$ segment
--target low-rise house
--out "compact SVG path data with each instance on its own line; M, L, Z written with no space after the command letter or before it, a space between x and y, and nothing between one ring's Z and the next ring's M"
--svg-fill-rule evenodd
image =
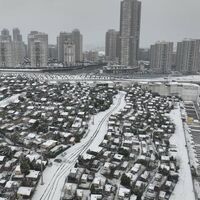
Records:
M24 178L24 174L22 174L21 170L20 165L17 165L14 171L14 173L12 179L15 180L22 180Z
M161 156L161 163L164 163L169 164L170 160L170 157L168 156Z
M150 172L146 171L140 176L140 180L146 182L147 182L147 181L149 177L149 173Z
M97 160L94 160L91 165L91 170L95 171L95 172L99 171L99 170L101 166L101 162Z
M115 170L113 176L114 178L119 179L120 175L121 175L121 171L117 170Z
M81 183L87 183L88 175L89 174L83 174L81 177Z
M151 184L150 184L147 189L147 191L145 195L144 200L155 200L156 194L155 189L154 191L155 187L155 186Z
M128 161L124 161L121 165L121 169L124 170L126 170L129 164L129 162Z
M139 172L141 168L142 165L138 163L136 163L131 169L131 173L135 174Z
M123 160L124 156L120 154L115 154L113 158L115 160L121 162Z
M40 176L40 171L32 170L30 170L28 175L26 175L26 178L32 181L38 181Z
M31 199L31 196L33 192L33 188L31 187L19 187L18 192L17 190L17 194L18 198L25 199Z
M105 184L106 179L104 178L99 177L95 177L92 183L91 188L91 193L94 194L102 194Z
M143 193L146 185L146 183L138 180L135 185L134 190L140 193L141 195Z
M75 199L76 192L77 188L77 184L70 183L66 183L64 186L64 193L63 198L64 200L68 200Z
M113 186L109 184L106 184L104 190L104 191L108 196L112 191Z
M131 193L130 189L120 187L118 193L118 199L121 200L129 199Z
M158 199L161 200L166 200L166 192L164 191L160 191Z
M4 169L7 171L11 171L11 170L15 165L17 163L17 159L13 158L12 159L6 162L4 166Z
M16 181L7 181L4 188L6 189L6 191L10 192L14 190L14 191L18 189L20 185L20 182Z
M57 145L58 142L54 140L48 140L42 144L41 147L47 150L49 150Z

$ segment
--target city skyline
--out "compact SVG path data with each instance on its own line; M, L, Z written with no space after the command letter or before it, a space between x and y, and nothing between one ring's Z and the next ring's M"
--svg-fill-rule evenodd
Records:
M119 22L120 14L119 9L121 0L98 1L86 0L83 5L81 1L75 0L76 1L69 0L65 1L61 0L58 2L52 0L47 2L46 0L40 2L40 6L38 8L38 0L28 2L23 0L11 1L0 0L2 6L0 9L1 13L0 24L1 24L0 29L7 28L11 31L11 28L18 27L23 35L23 39L26 43L28 33L32 30L36 30L48 33L49 37L49 43L56 44L56 38L60 31L69 31L76 28L80 29L84 37L84 49L88 49L88 47L104 46L104 36L106 31L113 28L119 31ZM200 6L200 2L194 0L190 1L182 0L169 1L159 0L142 0L141 39L141 43L140 47L147 47L159 40L163 40L176 42L181 40L184 38L200 38L200 27L196 25L198 22L199 16L198 7ZM37 6L37 16L35 13L35 9ZM112 15L110 15L110 10L112 7ZM44 8L48 5L48 10ZM106 23L101 23L101 21L106 21ZM59 13L55 11L59 9Z
M200 29L199 23L200 13L200 0L59 0L0 0L0 159L0 200L196 200L200 200Z

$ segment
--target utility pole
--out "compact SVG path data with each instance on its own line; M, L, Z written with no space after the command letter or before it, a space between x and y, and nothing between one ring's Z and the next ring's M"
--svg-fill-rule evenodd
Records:
M43 174L43 152L41 150L41 185L44 185Z
M94 125L94 116L93 114L92 124Z

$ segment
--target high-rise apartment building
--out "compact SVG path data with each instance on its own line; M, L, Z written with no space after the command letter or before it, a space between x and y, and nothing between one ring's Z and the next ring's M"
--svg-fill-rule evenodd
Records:
M131 66L135 66L137 65L138 55L139 46L140 34L141 12L141 2L140 2L136 0L123 0L121 3L120 25L120 61L121 65Z
M84 56L84 62L98 62L99 60L99 58L98 51L86 51L82 54L84 54L83 58Z
M38 34L31 35L29 43L30 47L30 53L31 63L31 67L36 67L38 68L43 67L47 67L48 59L48 35L44 33L36 33Z
M178 42L177 46L176 65L176 69L181 72L185 74L190 74L195 73L200 71L200 39L186 39L181 42Z
M0 36L2 41L3 40L6 41L4 40L9 41L10 41L11 43L12 39L8 29L3 29L1 32L1 36Z
M20 34L20 30L18 28L14 28L13 31L13 41L22 41L22 35Z
M49 53L48 54L50 59L54 60L57 59L57 46L55 45L48 45L48 49Z
M27 54L30 59L31 56L31 43L34 39L35 36L33 35L36 35L40 32L36 31L31 31L28 36L27 40L28 40L27 50Z
M83 45L83 37L78 29L76 29L70 33L65 32L61 32L57 38L58 57L58 61L63 62L64 62L64 44L69 40L70 40L74 43L75 47L75 61L77 62L81 62L83 59L82 51Z
M113 62L117 63L119 62L120 46L119 31L118 31L111 29L106 32L106 36L105 51L106 60L109 62Z
M12 42L8 40L0 40L0 67L3 68L13 67L14 66L13 53L13 49Z
M74 29L72 32L72 40L75 46L75 61L77 62L81 62L83 59L83 37L79 30L78 29Z
M36 31L31 31L29 35L28 36L28 57L31 58L31 43L36 39L41 40L39 41L43 41L44 45L46 46L47 52L48 52L48 36L47 34ZM48 53L47 54L48 57Z
M22 64L24 62L24 58L26 55L26 51L24 42L22 40L22 34L21 36L20 31L18 28L14 28L16 29L13 29L13 54L14 60L16 65Z
M150 53L150 66L153 71L153 72L158 73L169 73L171 69L172 65L172 61L173 47L173 43L171 42L157 42L156 44L152 45L151 44Z
M0 67L2 68L13 67L15 65L13 57L13 46L11 37L9 33L9 30L5 29L4 28L1 32L0 39Z
M71 40L72 40L72 36L71 33L63 32L61 32L57 38L57 42L58 56L58 61L60 62L64 62L64 45L66 41Z
M65 41L64 46L64 65L67 66L71 66L75 64L76 62L75 57L76 59L76 54L75 45L73 41L69 39L68 41Z

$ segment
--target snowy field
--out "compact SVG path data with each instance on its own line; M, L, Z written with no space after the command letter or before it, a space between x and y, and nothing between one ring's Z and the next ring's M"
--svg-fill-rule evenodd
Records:
M65 156L59 156L56 158L60 158L64 161L60 164L56 164L54 162L52 167L48 167L44 172L44 185L38 185L38 186L32 199L35 200L59 200L61 195L62 189L64 185L65 179L69 173L71 168L73 167L77 160L78 156L83 154L89 149L97 148L102 141L106 133L107 129L107 123L110 115L115 113L122 109L125 105L125 92L120 92L114 99L114 103L107 111L101 112L94 116L94 125L92 119L89 124L89 131L85 138L82 139L80 143L76 144L69 149L64 152Z
M177 147L177 153L178 159L180 163L179 178L179 180L174 190L170 199L171 200L195 200L195 196L194 191L193 184L190 167L189 163L189 159L186 144L184 131L183 124L181 118L181 113L179 105L178 108L174 109L170 114L170 117L176 126L176 130L174 135L170 138L170 144L178 146Z

